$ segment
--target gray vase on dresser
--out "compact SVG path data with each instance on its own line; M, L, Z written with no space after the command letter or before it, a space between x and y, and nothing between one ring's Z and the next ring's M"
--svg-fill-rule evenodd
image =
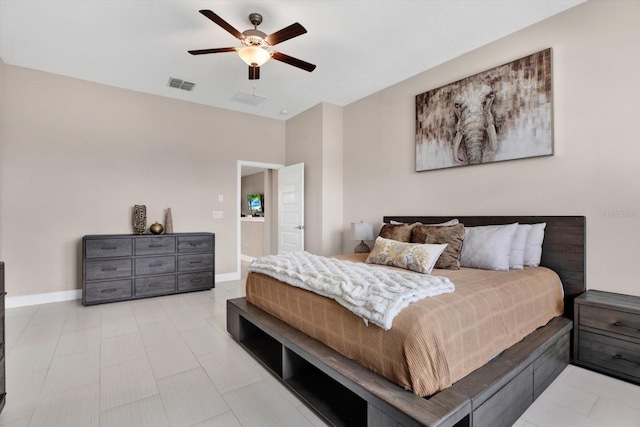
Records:
M87 305L210 289L215 288L215 235L211 233L178 233L169 235L91 235L83 237L83 304Z

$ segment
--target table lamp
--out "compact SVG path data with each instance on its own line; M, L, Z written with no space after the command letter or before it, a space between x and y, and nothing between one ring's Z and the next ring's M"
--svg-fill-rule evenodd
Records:
M364 240L373 240L373 225L369 223L359 222L361 223L351 223L351 228L352 240L360 240L360 243L354 248L354 253L369 253L370 249L368 245L364 243Z

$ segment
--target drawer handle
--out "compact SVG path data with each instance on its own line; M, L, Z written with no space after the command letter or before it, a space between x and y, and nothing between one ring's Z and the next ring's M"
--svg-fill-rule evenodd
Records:
M195 242L190 242L190 245L194 247L197 246L201 245L202 243L203 242L193 243Z
M109 289L105 289L100 292L102 293L111 293L119 291L115 288L111 288Z
M153 283L155 284L150 284L149 287L160 287L165 285L162 283Z
M155 262L157 263L153 263L149 264L149 267L160 267L164 265L164 263L160 262Z
M629 362L640 365L640 361L638 361L628 358L625 357L619 353L618 353L613 356L614 359L621 360Z
M630 324L626 324L622 322L618 321L613 324L616 326L623 327L640 330L640 325Z
M191 279L190 282L200 282L203 280L201 279Z
M103 250L113 250L117 249L117 246L104 246L100 248Z
M163 245L161 244L149 244L148 247L151 248L156 248L163 247Z
M190 261L190 264L200 264L204 261L200 260L198 261Z
M107 271L116 271L117 269L117 267L105 267L100 270L104 272Z

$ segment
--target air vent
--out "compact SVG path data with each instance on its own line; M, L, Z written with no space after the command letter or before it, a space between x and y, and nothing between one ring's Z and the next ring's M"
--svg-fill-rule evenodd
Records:
M240 91L234 95L231 99L233 101L250 105L256 106L263 102L266 98L266 97L246 92Z
M170 78L168 85L169 86L175 88L184 90L188 91L192 91L192 90L196 84L192 82L190 82L175 78Z

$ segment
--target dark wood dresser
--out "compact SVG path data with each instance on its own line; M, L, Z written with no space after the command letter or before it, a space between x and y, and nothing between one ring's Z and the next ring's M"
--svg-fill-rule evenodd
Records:
M211 233L178 233L167 235L91 235L83 237L83 304L87 305L210 289L215 287L215 235Z
M592 369L611 376L640 384L640 297L590 290L575 299L574 364Z
M0 346L0 413L4 409L6 401L6 393L5 352L5 297L6 293L5 290L4 275L5 271L3 262L0 262L0 296L1 294L0 303L0 339L1 337Z

